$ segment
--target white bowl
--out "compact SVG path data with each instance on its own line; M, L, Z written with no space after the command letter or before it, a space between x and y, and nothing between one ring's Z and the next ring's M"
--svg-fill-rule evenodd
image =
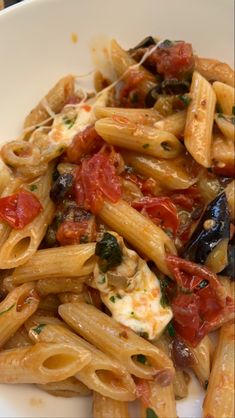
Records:
M27 0L0 13L0 143L15 138L20 131L25 116L34 105L60 77L68 73L80 74L92 69L90 47L95 39L106 36L115 38L126 47L131 47L147 35L155 35L162 38L189 40L199 55L224 60L233 66L234 60L233 20L234 12L233 0L73 0ZM8 386L0 385L0 417L44 417L91 418L91 399L83 398L70 399L54 398L31 386ZM188 399L178 402L178 414L180 418L200 417L203 394L197 382L193 380L190 387L190 395ZM78 39L77 43L72 42L72 34L76 34Z

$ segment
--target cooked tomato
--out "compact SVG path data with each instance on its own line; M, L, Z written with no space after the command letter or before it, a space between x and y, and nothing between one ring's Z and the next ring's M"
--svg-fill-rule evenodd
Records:
M177 214L177 210L172 200L168 197L145 197L137 201L132 202L133 207L138 210L145 210L150 218L156 223L160 225L166 229L171 229L174 234L176 234L179 226L179 219Z
M96 236L96 226L94 216L92 218L78 222L68 221L64 221L59 227L56 234L56 238L58 242L62 245L70 245L82 243L91 242L95 240Z
M167 264L178 285L178 294L172 300L171 304L174 316L174 323L177 333L195 347L205 335L222 324L230 319L234 312L234 303L232 299L226 295L224 288L220 283L216 275L211 272L207 268L188 261L175 256L167 255Z
M80 159L86 155L96 152L101 148L104 143L102 139L97 133L94 126L92 125L75 135L71 144L67 150L67 154L68 160L72 163L80 163Z
M172 42L164 43L157 48L152 54L151 61L155 60L156 68L157 72L163 75L165 79L170 79L175 78L179 80L183 78L189 74L193 71L195 61L191 44L181 41L179 42Z
M89 159L84 160L78 169L76 174L75 185L76 200L79 207L82 207L94 213L98 213L102 207L104 198L107 198L115 203L121 198L121 183L120 178L116 173L116 165L118 161L118 154L110 147L104 146L101 151Z
M0 199L0 219L5 222L9 224L12 228L17 229L22 229L34 219L43 209L41 204L37 197L32 193L23 190L15 193L9 196L4 197Z
M225 164L216 163L215 164L212 168L214 173L218 175L230 177L235 177L235 165L233 164L223 163Z
M171 194L171 198L175 204L176 204L182 207L183 209L191 211L197 204L201 203L202 199L202 197L200 191L197 186L191 186L191 187L182 191L180 190Z

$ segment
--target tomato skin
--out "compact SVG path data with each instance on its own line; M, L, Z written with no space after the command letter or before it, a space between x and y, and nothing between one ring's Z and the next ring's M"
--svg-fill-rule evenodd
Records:
M156 68L158 73L163 75L165 79L170 79L175 78L179 80L191 73L193 70L195 62L192 48L191 44L180 41L179 42L175 42L168 46L159 46L156 51L152 54L153 56L152 60L155 60Z
M171 195L171 199L172 199L174 203L182 207L183 209L191 211L195 205L201 203L202 199L200 192L200 190L196 187L198 186L191 186L191 187L183 191L179 190Z
M132 202L133 207L138 210L145 210L151 219L157 224L162 224L163 227L167 229L171 229L174 234L176 234L179 227L179 220L176 207L172 201L169 197L145 197L137 201Z
M96 227L95 223L91 224L89 220L84 220L80 222L65 221L60 225L57 231L56 236L57 241L63 246L66 245L72 245L81 243L85 238L85 242L90 242L95 240L96 234Z
M27 191L22 190L15 193L9 196L4 197L0 199L0 219L5 222L9 224L13 229L22 229L34 219L41 212L43 208L39 200L34 194Z
M104 143L103 139L96 133L94 125L89 126L83 131L75 135L71 144L67 150L67 155L69 162L74 163L80 163L80 159L84 156L91 153L97 152L101 148Z
M89 159L84 160L77 171L75 181L75 188L76 200L79 207L82 207L94 213L99 213L103 205L104 197L115 203L121 198L121 181L119 177L116 173L116 169L115 164L118 159L118 154L110 148L105 146L101 151Z
M196 346L206 334L220 326L234 316L234 302L231 298L227 296L223 287L220 283L216 275L206 268L189 261L180 258L175 256L167 255L167 264L178 285L178 294L172 300L171 304L174 316L174 323L177 333L193 346ZM206 281L203 286L199 286L202 281ZM185 290L190 293L184 294Z

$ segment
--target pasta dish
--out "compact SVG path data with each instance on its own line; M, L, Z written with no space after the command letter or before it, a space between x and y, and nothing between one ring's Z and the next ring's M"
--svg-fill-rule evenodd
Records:
M235 189L234 141L235 121L234 88L234 71L226 64L214 59L201 58L192 50L192 45L184 41L158 40L150 36L126 51L113 39L105 57L112 74L109 79L98 70L94 72L94 90L82 90L79 76L67 75L59 80L27 116L20 136L2 146L0 164L0 384L30 383L55 396L93 396L93 418L129 418L128 404L138 399L141 418L177 418L176 401L188 397L190 372L194 373L205 392L202 414L204 418L234 418L234 245Z

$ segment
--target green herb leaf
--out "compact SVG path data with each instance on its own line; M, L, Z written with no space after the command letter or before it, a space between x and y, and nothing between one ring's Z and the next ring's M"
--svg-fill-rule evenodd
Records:
M146 144L143 144L142 148L146 149L147 148L150 146L147 142Z
M100 284L104 284L106 281L106 279L104 275L98 280L99 285Z
M192 99L187 95L180 95L178 96L179 98L187 108L188 104L189 105Z
M205 380L204 385L205 390L207 390L209 382L208 380Z
M152 408L147 408L146 411L146 418L158 418L158 417Z
M173 338L174 336L175 338L175 329L171 321L167 326L167 329L169 336Z
M162 295L160 301L162 307L164 308L168 306L169 306L169 301L166 292L166 290L170 282L170 278L169 280L167 277L161 280L160 281L160 287Z
M147 360L145 356L145 355L140 354L138 355L137 356L137 361L142 364L146 364Z
M100 267L103 272L105 272L112 268L117 266L121 264L122 260L122 251L115 236L111 234L106 232L103 236L101 240L102 241L97 242L95 250L95 254L101 259Z
M62 119L64 123L67 127L68 129L72 129L71 128L75 123L77 116L76 114L74 117L70 118L69 117L65 115Z
M141 331L140 333L139 331L139 336L140 336L145 339L148 339L149 336L147 332L145 332Z
M9 312L16 304L15 303L13 304L8 308L1 312L0 311L0 316L4 315L4 314Z
M171 47L174 43L174 42L168 39L165 39L164 41L160 43L159 48L166 48Z
M114 302L115 304L116 300L115 296L111 296L109 299L113 304Z
M31 187L29 187L32 192L36 190L37 190L37 185L33 184L31 185L29 186Z
M32 329L34 330L33 331L38 335L40 334L43 329L46 325L47 324L42 324L44 323L40 324L36 327Z

